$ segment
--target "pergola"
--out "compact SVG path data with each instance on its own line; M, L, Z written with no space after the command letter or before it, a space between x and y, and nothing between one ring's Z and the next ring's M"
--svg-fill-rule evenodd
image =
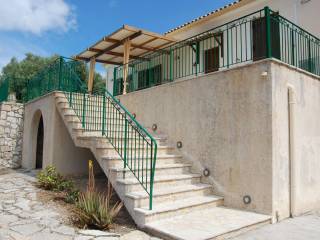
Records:
M118 65L123 65L123 75L124 87L123 94L126 94L126 85L128 73L128 64L131 59L145 59L143 56L150 52L154 52L177 41L165 36L126 25L123 25L120 29L105 37L73 58L90 62L90 67L88 83L88 91L92 92L95 68L95 63L97 62L105 64Z

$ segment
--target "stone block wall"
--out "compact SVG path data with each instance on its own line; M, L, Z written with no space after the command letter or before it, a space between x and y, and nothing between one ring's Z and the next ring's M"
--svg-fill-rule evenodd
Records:
M0 165L12 168L17 168L21 166L22 152L23 128L24 105L19 103L11 102L4 102L0 104Z

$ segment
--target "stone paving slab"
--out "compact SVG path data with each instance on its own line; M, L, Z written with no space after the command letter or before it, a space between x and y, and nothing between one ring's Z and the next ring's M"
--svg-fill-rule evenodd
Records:
M92 230L81 230L67 225L62 221L63 217L56 209L50 208L37 198L37 192L42 191L34 185L36 179L30 172L19 170L14 170L6 169L0 166L0 240L126 240L130 239L139 240L155 240L159 239L150 236L141 231L135 230L122 236L118 234L104 231Z
M316 212L311 214L289 219L284 220L279 223L263 227L249 232L241 235L232 240L320 240L320 212Z

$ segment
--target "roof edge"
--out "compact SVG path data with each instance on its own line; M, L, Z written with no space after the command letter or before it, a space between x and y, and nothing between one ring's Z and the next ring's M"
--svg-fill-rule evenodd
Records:
M164 33L164 36L170 36L171 34L179 32L186 29L202 23L218 16L220 16L239 7L241 7L245 5L254 1L256 0L238 0L224 6L196 18L172 29L171 29Z

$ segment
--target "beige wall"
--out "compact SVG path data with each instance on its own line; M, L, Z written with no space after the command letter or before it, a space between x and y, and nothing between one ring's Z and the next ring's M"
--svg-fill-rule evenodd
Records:
M26 168L35 168L35 157L36 151L37 131L41 113L43 117L44 129L43 167L50 165L56 166L58 171L63 174L83 174L87 173L87 161L94 158L90 150L76 147L73 142L55 105L55 99L53 93L45 96L26 104L25 109L24 127L23 148L23 153L22 166Z
M320 83L317 77L295 69L273 60L265 60L260 62L192 79L175 82L127 94L119 97L122 103L132 112L137 114L137 119L149 128L155 122L160 132L168 134L169 139L173 145L178 141L183 141L183 147L180 151L187 159L193 163L195 171L200 172L205 168L209 168L212 176L203 179L212 183L217 194L223 195L227 206L251 210L272 215L280 220L290 215L290 204L294 206L292 211L295 216L320 207L320 130L319 126L320 118ZM294 135L295 169L292 173L296 186L295 201L290 202L289 142L288 121L288 84L292 85L296 94ZM250 195L253 202L249 205L245 205L242 199L244 195Z
M290 202L292 205L292 213L296 215L320 208L320 129L319 125L320 119L320 78L293 70L282 64L272 63L273 101L273 168L274 188L273 192L274 204L274 211L278 211L280 217L287 216L290 210ZM288 87L292 87L294 94L294 108L292 116L293 142L294 155L289 158L289 130L288 119ZM293 188L293 199L290 201L290 186L296 186L296 192ZM291 174L291 182L289 171L291 163L295 167Z
M226 205L234 207L245 208L269 214L272 210L272 176L271 172L272 166L272 144L271 105L272 101L271 82L260 74L268 69L268 64L256 64L242 68L236 68L228 71L218 72L194 79L179 81L132 93L120 97L121 102L132 112L137 114L137 119L145 125L150 126L154 123L158 124L159 130L168 134L172 143L183 141L183 147L181 151L201 171L205 168L209 168L212 176L206 180L212 182L216 193L224 196ZM245 206L242 199L244 195L250 195L252 199L252 204Z

